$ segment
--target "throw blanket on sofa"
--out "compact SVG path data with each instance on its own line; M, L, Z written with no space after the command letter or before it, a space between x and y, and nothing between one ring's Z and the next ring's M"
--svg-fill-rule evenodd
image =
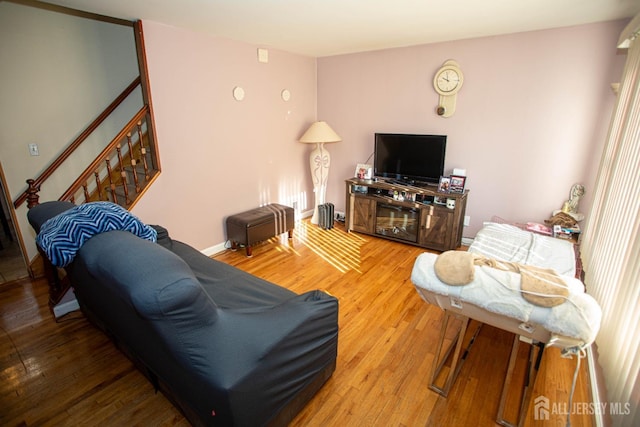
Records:
M70 209L46 221L42 226L36 239L37 243L54 266L64 267L71 263L84 243L96 234L114 230L128 231L141 238L155 242L157 238L156 230L142 222L128 211L120 206L110 202L91 202Z

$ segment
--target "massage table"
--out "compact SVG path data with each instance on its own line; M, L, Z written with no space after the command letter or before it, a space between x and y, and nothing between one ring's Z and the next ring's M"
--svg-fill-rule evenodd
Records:
M596 301L586 293L583 283L576 277L576 254L574 245L568 241L530 232L508 224L487 223L478 233L468 251L483 257L520 264L553 269L568 286L568 295L565 301L553 307L544 307L528 302L521 294L521 274L483 266L474 266L473 281L462 286L453 286L441 281L434 267L439 254L425 253L418 256L414 265L411 278L419 295L427 302L441 308L445 311L429 388L446 397L457 376L469 350L479 332L482 325L486 324L515 334L499 405L497 423L507 426L517 425L504 418L507 396L516 362L520 341L530 343L528 364L517 424L522 424L543 350L545 346L558 346L564 355L578 354L594 341L600 326L601 310ZM446 331L452 318L459 318L461 325L455 337L443 353ZM464 352L462 350L470 320L475 320L479 325L472 335ZM436 384L442 378L441 372L454 347L453 359L443 385Z

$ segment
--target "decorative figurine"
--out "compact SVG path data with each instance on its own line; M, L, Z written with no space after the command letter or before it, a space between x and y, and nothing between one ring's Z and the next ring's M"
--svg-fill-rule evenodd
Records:
M579 184L575 184L571 187L569 199L564 202L561 210L557 210L553 212L553 216L560 212L568 214L572 217L577 221L580 221L584 219L584 215L578 212L578 206L580 199L585 193L585 189L583 185Z
M573 214L579 213L577 209L580 198L585 194L585 190L583 185L579 184L574 184L571 188L569 200L565 201L561 210L566 213L575 213Z

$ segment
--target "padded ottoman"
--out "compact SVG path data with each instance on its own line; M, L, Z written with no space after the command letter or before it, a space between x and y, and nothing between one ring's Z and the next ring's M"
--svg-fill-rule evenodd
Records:
M246 248L246 256L252 256L252 245L281 234L287 231L291 239L294 226L294 210L290 207L274 203L227 217L226 222L227 239L231 241L232 249L236 249L238 245L244 245Z

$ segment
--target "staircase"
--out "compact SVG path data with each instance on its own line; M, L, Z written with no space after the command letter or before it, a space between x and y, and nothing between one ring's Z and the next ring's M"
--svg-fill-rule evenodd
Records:
M26 180L28 187L13 203L16 209L26 202L29 209L39 204L39 192L51 176L70 161L70 157L87 139L128 97L136 88L141 87L143 106L113 138L57 200L69 201L77 205L95 201L110 201L130 210L159 175L161 171L157 146L155 138L155 127L152 106L149 91L142 25L138 20L134 25L140 73L85 130L36 178ZM45 273L50 287L49 304L53 309L70 289L63 270L56 269L40 250Z
M67 201L78 204L94 201L110 201L130 209L153 181L160 171L156 146L150 126L151 121L149 105L145 104L84 171L63 193L58 200ZM13 204L17 208L26 200L28 209L39 203L39 192L43 184L59 167L63 166L73 151L82 144L91 133L109 114L102 114L77 138L37 179L27 179L28 188ZM116 100L117 104L113 104L105 111L112 110L121 102L120 98L141 83L138 77Z
M57 200L71 202L77 205L95 201L108 201L116 203L128 210L132 208L160 173L157 150L153 133L152 118L149 104L145 104L104 148L84 171ZM104 120L141 82L138 76L99 117L87 127L39 177L27 180L28 188L14 203L15 209L26 201L29 209L39 204L39 193L42 186L57 169L64 166L69 157ZM64 272L56 269L40 251L44 269L50 288L50 305L53 309L63 298L69 288Z
M153 181L160 171L157 160L155 145L150 143L148 128L149 119L148 114L148 108L146 104L105 148L69 188L62 195L59 200L67 200L77 204L95 201L110 201L118 204L126 209L130 209Z

